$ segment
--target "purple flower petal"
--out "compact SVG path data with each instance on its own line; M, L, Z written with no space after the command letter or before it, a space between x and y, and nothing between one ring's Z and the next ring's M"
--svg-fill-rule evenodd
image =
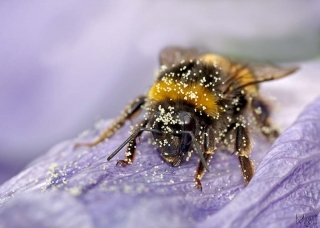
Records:
M74 140L66 141L54 147L45 155L37 159L18 175L4 184L0 188L0 225L14 227L26 224L26 227L34 224L49 227L73 227L77 226L86 227L210 227L232 226L243 227L271 226L286 227L296 224L296 215L315 216L319 210L319 200L320 178L317 174L320 170L319 140L320 128L320 97L316 102L309 106L293 125L278 138L267 155L263 153L269 145L264 141L257 143L254 148L253 155L260 164L254 177L245 189L237 158L224 151L215 154L210 166L211 172L206 174L203 179L203 193L194 188L193 175L199 158L194 156L187 162L182 163L180 167L169 167L147 142L150 137L146 133L138 147L139 152L134 163L125 168L115 166L116 160L124 157L124 153L120 153L111 161L107 162L106 158L128 135L129 123L122 129L112 139L93 148L80 148L73 150ZM76 141L89 141L98 135L111 122L101 122L95 131ZM9 215L16 214L20 216L16 219Z
M90 216L87 212L86 207L74 197L64 192L49 192L45 194L23 193L14 198L7 203L1 214L0 227L17 227L21 228L40 227L60 227L69 228L76 227L89 228L94 227Z
M223 224L227 227L290 227L296 225L307 226L310 221L312 225L319 224L320 198L320 152L320 97L313 104L308 106L304 112L299 116L295 123L280 136L264 158L258 168L255 175L245 190L238 194L236 198L229 204L198 227L212 227L212 223L219 224Z

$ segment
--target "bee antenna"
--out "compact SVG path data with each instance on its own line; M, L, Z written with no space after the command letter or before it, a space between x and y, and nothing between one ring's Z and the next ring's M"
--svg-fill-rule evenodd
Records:
M194 136L193 132L189 131L180 131L180 133L184 133L189 134L192 138L193 144L194 142L196 152L199 156L202 164L209 173L210 170L204 158L199 145L197 141L196 140L195 136Z
M140 128L138 129L132 134L117 148L107 159L108 161L112 159L117 153L119 153L122 148L129 142L133 139L137 137L141 132L146 131L158 133L160 133L162 132L154 129L146 128Z

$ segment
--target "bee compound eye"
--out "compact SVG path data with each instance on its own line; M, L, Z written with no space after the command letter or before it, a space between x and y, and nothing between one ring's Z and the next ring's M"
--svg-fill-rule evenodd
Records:
M195 123L194 119L190 113L186 112L180 112L179 114L179 118L182 123L182 130L184 131L193 132L194 134L195 128ZM184 152L187 152L189 149L192 142L192 137L189 135L191 134L183 133L181 136L181 141L180 150Z
M190 131L194 132L195 128L195 123L194 119L191 115L191 114L186 112L182 112L179 116L180 116L180 119L183 123L183 130L186 131Z

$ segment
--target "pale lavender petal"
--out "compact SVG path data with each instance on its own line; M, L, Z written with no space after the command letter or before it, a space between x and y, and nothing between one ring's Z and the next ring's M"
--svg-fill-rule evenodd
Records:
M60 192L49 192L45 194L23 193L12 199L4 207L0 209L1 216L0 227L17 227L21 228L40 227L56 227L71 228L73 227L90 228L94 227L91 217L87 212L86 207L74 197L66 193Z

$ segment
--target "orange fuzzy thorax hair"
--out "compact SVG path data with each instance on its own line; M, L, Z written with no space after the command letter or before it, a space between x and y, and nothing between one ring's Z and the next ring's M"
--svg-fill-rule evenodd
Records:
M171 78L165 77L160 80L162 81L157 82L153 85L149 91L148 98L156 102L168 100L175 101L185 101L194 106L196 110L201 113L204 113L214 118L219 118L219 107L217 104L218 99L213 92L206 88L200 83L187 83L180 81L176 81Z

